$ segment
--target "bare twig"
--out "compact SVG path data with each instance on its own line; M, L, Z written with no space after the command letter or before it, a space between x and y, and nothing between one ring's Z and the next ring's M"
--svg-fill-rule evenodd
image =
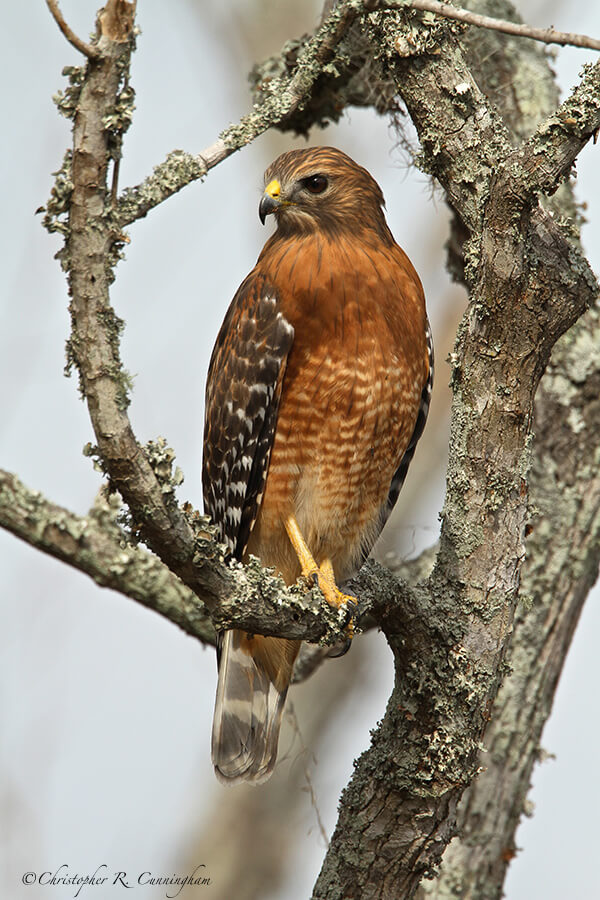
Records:
M300 743L304 777L307 785L307 789L311 800L311 805L314 810L317 821L318 828L326 847L329 847L329 839L319 809L316 794L310 773L307 758L309 752L304 741L300 728L294 705L292 701L288 699L287 706L287 718Z
M520 24L475 13L438 0L401 0L397 2L382 0L375 4L375 8L400 9L408 7L418 10L429 12L467 24L521 37L527 37L544 43L573 46L600 51L600 41L585 35L561 32L551 28L537 28L524 24Z
M99 55L97 48L85 42L76 35L65 20L59 8L57 0L46 0L47 5L53 17L61 31L69 43L89 59L96 59Z

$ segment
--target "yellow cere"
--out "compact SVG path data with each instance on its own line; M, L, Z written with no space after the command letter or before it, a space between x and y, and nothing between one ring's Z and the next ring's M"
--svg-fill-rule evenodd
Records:
M281 187L279 181L273 178L265 188L265 193L274 199L278 198L281 191Z

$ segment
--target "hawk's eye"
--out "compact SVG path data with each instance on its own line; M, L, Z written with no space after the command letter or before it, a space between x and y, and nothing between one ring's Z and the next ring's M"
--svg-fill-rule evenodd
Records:
M328 179L323 175L317 174L303 179L304 186L313 194L320 194L328 187Z

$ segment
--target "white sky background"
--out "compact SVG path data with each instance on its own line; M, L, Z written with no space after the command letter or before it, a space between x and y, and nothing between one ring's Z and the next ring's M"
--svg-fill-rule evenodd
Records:
M172 872L188 831L216 800L226 804L231 793L215 783L209 758L209 739L216 674L214 655L164 620L31 549L0 530L0 700L2 715L0 762L0 819L3 823L1 896L61 898L73 895L64 889L21 887L22 873L68 864L71 872L90 873L103 862L112 870ZM0 464L55 501L84 515L101 482L80 450L93 436L85 408L78 397L76 379L63 378L64 344L69 328L65 277L52 257L60 243L44 231L33 211L44 203L70 137L70 124L58 116L50 97L63 85L61 67L81 61L51 20L43 1L5 4L2 59L3 110L0 329ZM136 376L130 415L140 441L166 435L187 478L179 496L201 507L200 472L204 381L211 347L232 294L254 262L271 226L262 229L256 212L264 167L293 141L281 135L266 135L134 225L112 294L117 313L127 321L121 352L126 368ZM137 13L141 30L131 78L137 93L135 121L127 135L119 185L138 183L173 148L199 152L250 108L245 76L253 59L280 50L285 3L257 2L265 25L241 38L231 19L247 3L140 0ZM596 867L597 731L598 615L598 601L587 603L542 744L558 758L537 768L534 778L536 813L519 831L518 842L525 850L512 865L507 886L509 900L600 897ZM336 143L370 169L385 191L390 227L421 273L435 329L448 280L444 270L444 204L432 196L426 177L406 167L385 122L370 113L351 111L340 126L312 136L312 143ZM338 794L383 709L391 681L391 658L378 643L371 677L336 748L336 766L326 762L315 775L325 827L333 828ZM583 241L595 270L600 270L599 147L586 147L578 164L578 197L589 203ZM308 801L294 839L303 848L296 876L279 898L297 900L308 896L324 854ZM568 5L532 3L526 16L532 23L600 35L600 8L579 0ZM96 0L62 0L66 19L83 38L92 30ZM564 92L575 81L580 66L594 55L580 50L559 50L556 65ZM444 489L435 485L420 522L420 543L429 543ZM314 5L307 4L289 38L314 27ZM163 897L162 889L137 888L134 897ZM89 888L85 898L123 896ZM437 379L447 382L444 360L438 358ZM261 31L261 47L255 47L252 36Z

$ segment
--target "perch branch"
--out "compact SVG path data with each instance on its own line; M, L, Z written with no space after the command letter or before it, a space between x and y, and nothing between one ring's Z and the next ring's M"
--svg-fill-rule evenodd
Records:
M298 587L289 588L270 570L262 568L256 559L245 567L237 563L227 564L223 559L222 550L209 535L197 541L199 566L216 599L211 616L194 592L187 587L153 554L131 543L115 519L120 507L100 497L87 516L79 516L49 501L38 492L28 488L13 474L0 469L0 526L45 553L88 575L98 584L118 591L168 619L188 633L208 643L214 643L213 620L219 628L235 627L254 632L259 630L289 638L332 643L344 641L344 616L324 602L319 591L313 588L305 593ZM418 615L411 589L375 562L369 562L350 584L351 589L361 595L361 617L375 619L391 614L398 601Z

